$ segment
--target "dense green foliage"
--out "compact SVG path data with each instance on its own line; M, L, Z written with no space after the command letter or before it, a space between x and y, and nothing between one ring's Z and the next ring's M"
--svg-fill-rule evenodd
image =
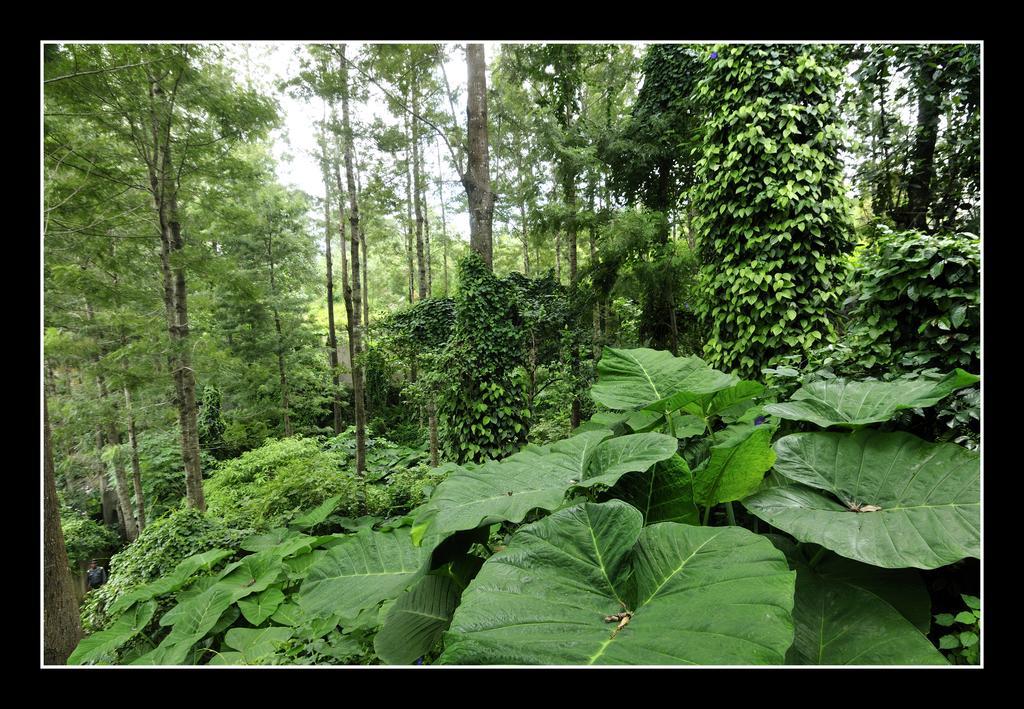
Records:
M58 44L43 46L43 370L47 507L44 534L44 655L73 664L199 665L408 664L935 665L980 663L981 418L980 53L979 44L529 44L462 46L438 44ZM81 599L72 574L93 557L109 569L110 581Z
M913 232L894 232L882 229L859 255L860 267L852 296L853 306L849 316L852 326L833 356L822 364L837 364L846 369L853 366L871 374L897 370L908 371L931 368L947 370L956 366L976 372L980 365L980 240L971 234L930 235Z
M447 456L459 463L502 457L516 450L526 438L529 412L520 366L524 349L515 292L509 284L495 276L479 256L471 253L459 263L459 289L455 297L455 326L445 359L448 383L439 407L444 423L441 428L441 436Z
M704 154L697 167L698 190L695 199L702 265L700 311L709 331L704 351L714 365L752 375L778 355L807 351L834 338L841 288L846 280L842 255L850 249L851 225L839 157L841 129L834 100L842 75L835 49L827 47L785 44L716 46L698 90L709 116L704 137Z

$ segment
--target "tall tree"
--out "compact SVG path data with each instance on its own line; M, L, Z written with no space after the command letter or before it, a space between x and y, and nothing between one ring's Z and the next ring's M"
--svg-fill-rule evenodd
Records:
M57 494L47 399L44 394L44 472L43 476L44 498L44 523L43 630L43 663L49 665L63 665L80 640L82 633L75 590L70 570L61 523L59 504Z
M336 48L341 59L340 72L342 111L342 135L347 186L349 197L349 213L350 229L353 237L351 241L351 293L352 307L355 318L352 329L352 369L356 434L357 447L356 452L356 471L361 475L365 469L366 461L366 417L363 372L361 360L362 348L362 326L359 320L361 302L359 232L359 213L353 163L353 137L349 114L349 78L345 43Z
M492 239L492 218L494 206L494 194L491 188L489 172L489 163L485 53L483 44L468 44L466 48L467 66L467 111L468 167L462 178L469 204L470 226L470 248L480 254L488 267L492 267L493 254Z

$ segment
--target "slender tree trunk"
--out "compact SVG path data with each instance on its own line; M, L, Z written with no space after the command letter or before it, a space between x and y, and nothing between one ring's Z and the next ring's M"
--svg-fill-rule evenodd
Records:
M132 543L138 536L138 530L132 510L123 459L120 450L116 450L113 459L113 465L115 476L115 490L119 509L127 540ZM110 403L111 407L109 414L105 421L107 444L116 447L120 445L120 434L116 422L117 410L116 405L110 397L105 378L100 367L100 353L95 358L97 384L101 401ZM87 303L87 316L90 321L94 318L91 306Z
M413 247L414 240L413 233L413 189L412 174L414 159L412 144L412 133L409 126L408 116L403 115L404 129L408 147L406 151L406 168L405 172L406 182L406 208L407 212L406 229L406 251L408 271L408 300L411 305L415 301L415 267Z
M578 259L577 248L577 205L576 174L570 173L566 177L563 183L565 194L565 203L568 210L568 222L566 226L569 267L570 292L574 299L578 297L577 288ZM580 367L580 355L578 346L573 342L570 346L570 365L573 378L573 398L571 403L570 424L572 429L579 427L581 420L581 405L577 391Z
M588 230L589 234L590 268L594 269L597 262L597 220L595 200L596 194L596 187L593 178L590 179L588 193L591 222ZM600 337L601 333L600 326L600 313L603 294L597 292L595 302L592 308L592 342L593 358L595 362L600 358Z
M326 279L329 329L328 334L329 362L331 371L333 391L332 396L333 430L336 436L342 432L341 421L340 379L338 368L338 355L335 318L334 311L334 286L331 241L330 200L330 188L327 167L326 149L324 158L325 220L326 268L327 272Z
M435 467L439 465L438 446L438 422L436 402L432 399L427 403L429 425L430 451L431 466Z
M189 505L204 511L206 507L202 486L202 475L199 447L194 373L191 360L186 281L183 263L174 264L172 256L181 256L184 250L176 196L176 175L172 165L170 143L172 108L159 81L151 77L150 94L153 153L149 162L151 189L159 218L161 241L161 262L163 267L165 302L169 317L168 326L173 352L173 368L181 433L183 463L186 475L186 492Z
M123 389L128 428L129 441L130 445L133 483L138 518L137 523L139 534L143 531L146 523L144 499L142 485L136 426L133 410L131 392L126 384Z
M348 266L347 243L345 235L345 193L341 180L339 163L335 162L334 168L339 197L339 229L342 263L342 278L343 296L346 312L346 330L348 338L348 346L350 369L354 361L355 355L353 344L353 330L355 321L358 317L358 313L353 310L352 295L349 281L350 277Z
M917 126L912 156L912 170L907 191L908 204L904 221L906 227L911 229L926 230L928 210L932 200L932 180L934 172L934 156L941 114L939 88L933 78L933 68L926 62L922 61L918 68L918 107Z
M44 549L43 662L47 665L63 665L78 643L82 636L78 604L62 530L55 478L50 425L46 398L44 394Z
M523 254L524 276L530 277L530 264L528 242L528 237L525 204L525 199L520 199L519 205L521 228L521 236L523 247Z
M468 201L470 222L470 247L481 255L488 267L492 267L492 217L495 197L490 185L485 64L485 53L483 44L468 44L466 49L467 63L467 121L469 150L467 172L463 179Z
M416 246L418 289L418 297L421 301L427 297L426 269L423 232L424 228L424 217L421 202L421 187L418 121L413 120L411 126L413 181L413 196L416 226ZM418 114L417 87L414 79L411 97L413 112Z
M424 226L423 230L424 240L424 260L426 280L426 297L431 297L433 293L432 288L432 276L430 230L429 212L427 198L428 170L427 170L425 153L422 144L419 151L422 173L418 191L424 217Z
M360 310L360 257L358 240L359 226L359 216L355 185L352 152L353 139L350 126L349 109L348 70L344 58L346 45L341 44L342 107L346 176L350 205L350 224L353 237L351 250L352 272L352 287L353 311L358 314ZM352 331L353 358L352 367L355 402L356 436L357 441L356 464L357 474L361 475L365 469L365 435L366 417L362 368L360 361L362 328L355 322Z
M369 345L369 308L368 285L368 268L367 245L365 233L365 225L361 223L359 233L359 240L361 252L362 284L362 295L363 329L365 345Z
M444 290L444 296L447 297L449 288L448 273L448 238L446 226L446 209L443 188L443 179L441 157L439 148L437 152L438 162L438 192L441 209L441 213L443 264Z

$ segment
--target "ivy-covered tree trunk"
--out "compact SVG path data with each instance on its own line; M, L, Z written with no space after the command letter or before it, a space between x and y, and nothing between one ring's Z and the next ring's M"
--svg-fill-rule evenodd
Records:
M82 635L78 605L62 530L59 505L55 480L50 424L46 396L44 395L44 549L43 610L43 662L47 665L63 665L78 643Z
M370 344L368 339L370 323L369 314L368 275L367 271L368 267L367 244L365 230L365 224L361 224L359 231L359 241L361 254L362 284L362 322L366 338L366 344Z
M708 57L698 91L709 112L704 135L704 154L697 167L696 209L698 213L701 301L697 309L710 335L703 352L713 366L754 377L778 355L802 353L835 337L834 319L841 301L839 293L845 279L841 255L850 249L851 223L839 155L841 133L836 98L842 76L837 54L830 46L775 44L771 45L718 45Z
M467 63L467 88L468 168L463 181L468 198L470 225L470 248L481 255L488 268L492 268L492 220L495 197L490 185L489 168L488 134L484 45L480 44L468 44L466 49Z
M349 96L348 71L345 56L346 45L342 44L340 50L341 57L342 109L344 155L349 201L349 215L350 227L353 237L351 241L351 267L352 271L351 290L352 311L355 315L355 320L352 324L352 370L356 436L356 472L361 475L365 469L366 443L365 438L366 416L362 365L360 359L362 351L362 329L359 319L361 304L361 281L359 239L359 216L353 162L353 140L349 115Z

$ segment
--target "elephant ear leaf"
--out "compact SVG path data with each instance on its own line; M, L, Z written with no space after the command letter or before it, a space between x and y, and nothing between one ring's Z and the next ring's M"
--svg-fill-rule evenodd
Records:
M333 547L311 566L299 590L298 601L303 612L311 617L338 615L350 619L385 600L397 598L407 586L425 571L432 547L412 545L409 528L404 527L384 532L370 532L351 535Z
M154 614L157 602L150 600L135 605L127 612L123 614L106 630L95 633L81 640L67 660L67 665L78 665L102 659L110 654L145 628Z
M471 470L457 471L440 483L428 502L417 511L412 537L417 541L428 533L440 537L500 521L520 522L534 509L553 510L562 504L567 492L573 487L612 486L626 473L643 471L675 454L677 442L673 437L658 433L640 433L610 439L611 430L583 432L549 446L528 448L500 461L491 461Z
M830 555L830 559L838 561L840 573L831 573L828 557L812 568L796 545L782 536L772 535L772 541L785 552L797 575L794 611L795 641L786 658L792 664L827 665L944 665L949 664L920 628L916 627L891 601L891 581L906 581L903 575L909 572L878 569ZM928 614L930 606L928 594L915 594L914 609L907 605L907 593L900 593L899 603L914 615ZM910 588L925 591L918 578ZM896 574L899 579L887 579Z
M967 557L980 557L980 455L952 443L930 443L905 432L888 433L865 429L849 433L799 433L777 440L775 472L787 479L790 484L764 488L742 501L747 511L804 542L816 543L850 559L885 568L937 568Z
M699 505L707 506L741 499L758 490L766 473L775 461L776 455L770 444L772 431L768 426L755 427L742 427L724 436L723 442L710 448L711 455L707 462L694 470L694 499Z
M781 663L794 635L790 617L795 580L782 555L765 539L737 527L710 529L666 522L643 528L641 513L624 502L615 500L601 504L587 503L568 508L518 530L505 550L492 556L466 590L446 635L441 664L748 664Z
M620 349L605 347L600 361L597 366L598 381L592 386L591 395L596 401L611 409L625 410L649 409L662 412L675 410L705 395L724 389L737 383L739 378L710 368L700 357L693 356L684 358L676 357L667 352L644 348Z
M890 381L849 381L838 379L813 382L800 388L789 402L766 405L763 410L780 418L812 422L824 428L834 426L857 428L873 423L888 421L900 410L931 406L958 389L976 384L981 378L960 368L939 379L931 377L903 378Z
M411 664L433 648L449 625L460 595L459 587L451 576L431 574L421 578L416 584L400 596L388 613L383 626L374 638L374 649L379 658L387 664Z

